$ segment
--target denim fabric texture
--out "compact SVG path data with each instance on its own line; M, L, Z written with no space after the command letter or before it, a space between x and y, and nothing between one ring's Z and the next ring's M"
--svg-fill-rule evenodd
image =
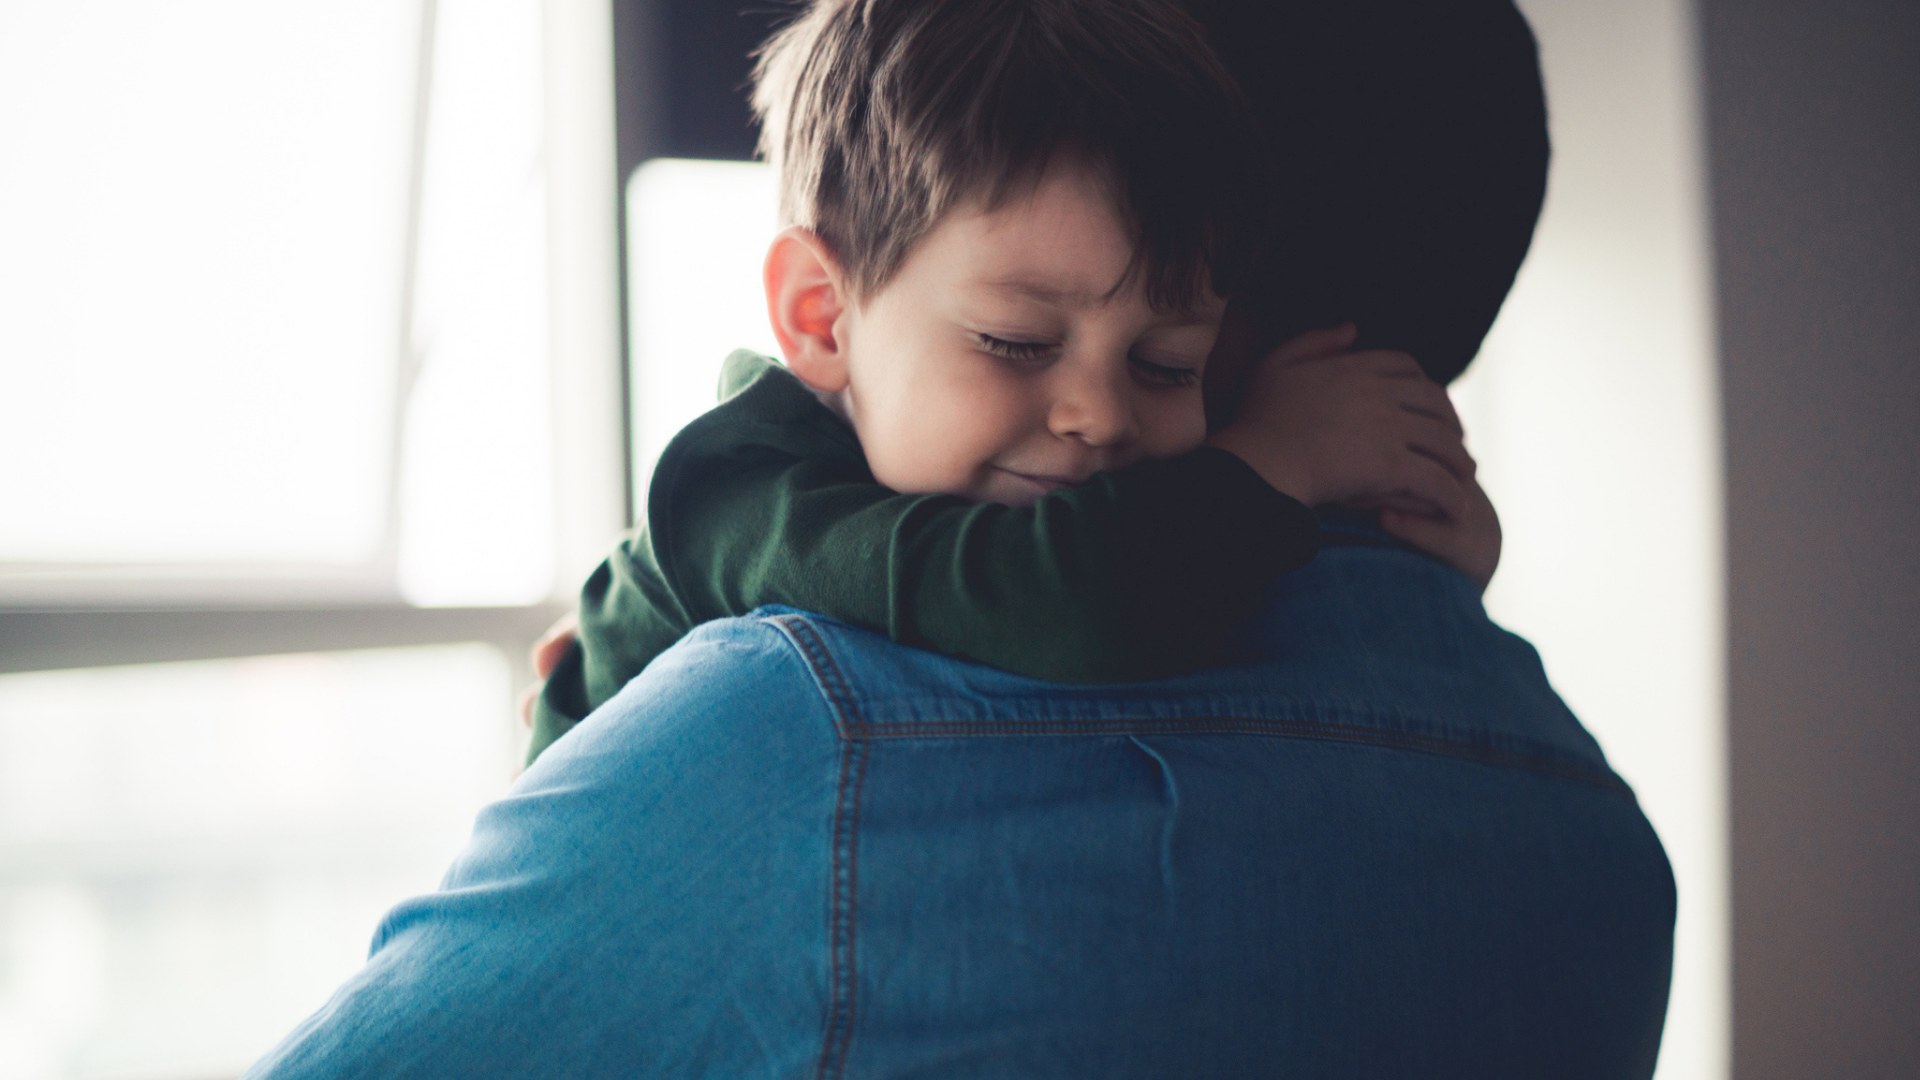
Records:
M1651 1074L1667 1000L1675 895L1667 859L1629 790L1548 685L1534 649L1491 623L1467 578L1366 532L1328 521L1330 545L1310 567L1279 580L1246 637L1246 662L1173 680L1117 687L1058 687L916 651L845 625L777 607L699 628L539 759L505 798L487 808L439 892L401 903L379 927L368 965L249 1076L1188 1077L1643 1077Z

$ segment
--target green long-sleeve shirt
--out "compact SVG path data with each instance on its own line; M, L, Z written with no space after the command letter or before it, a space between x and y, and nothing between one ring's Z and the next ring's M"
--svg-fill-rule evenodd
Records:
M725 361L721 404L690 424L668 444L650 482L645 524L592 573L581 594L579 639L550 676L537 705L528 762L696 625L780 603L885 633L895 640L1042 679L1079 683L1126 682L1163 676L1220 661L1233 625L1254 611L1264 583L1311 560L1319 546L1318 524L1308 508L1272 488L1236 456L1212 448L1097 474L1084 484L1048 494L1029 507L971 503L952 495L901 495L875 482L853 431L783 367L757 354L737 351Z

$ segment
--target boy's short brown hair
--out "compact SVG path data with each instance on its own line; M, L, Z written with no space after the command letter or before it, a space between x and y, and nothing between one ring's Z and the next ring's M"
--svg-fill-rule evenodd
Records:
M990 211L1031 186L1057 155L1076 155L1104 178L1137 243L1133 269L1156 308L1194 307L1206 289L1229 294L1257 256L1266 231L1257 193L1267 159L1259 132L1235 84L1208 46L1199 25L1173 0L814 0L799 17L759 50L754 103L762 124L762 151L779 170L782 220L812 228L838 258L857 296L866 297L889 281L915 245L955 206L977 199Z

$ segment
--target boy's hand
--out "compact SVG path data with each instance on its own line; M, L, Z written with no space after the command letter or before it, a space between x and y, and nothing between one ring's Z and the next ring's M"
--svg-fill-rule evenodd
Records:
M530 648L530 658L536 677L541 680L523 690L518 701L518 710L522 724L530 730L533 726L534 706L546 680L578 636L578 612L572 611L564 615L545 631Z
M1502 533L1495 509L1477 480L1467 482L1468 504L1463 514L1450 517L1438 517L1391 507L1380 508L1380 525L1385 532L1430 554L1470 577L1481 591L1485 591L1498 564L1502 541Z
M1254 366L1246 377L1234 419L1206 441L1241 457L1272 486L1308 505L1349 504L1394 508L1459 521L1468 511L1475 464L1464 449L1461 426L1444 389L1431 381L1408 354L1381 350L1347 352L1357 333L1351 324L1334 329L1311 331L1288 341Z
M576 609L564 615L548 628L530 648L530 660L538 681L524 689L519 696L517 705L520 722L530 735L533 729L535 705L547 679L578 636L578 614ZM525 767L517 763L509 776L510 781L518 779ZM517 743L518 750L525 751L525 745Z
M1239 411L1231 422L1207 441L1242 457L1274 487L1310 505L1339 504L1379 512L1382 529L1468 575L1484 592L1498 563L1502 539L1497 513L1475 478L1476 464L1464 448L1462 428L1445 390L1428 380L1409 355L1384 351L1347 353L1357 331L1349 325L1301 334L1270 354L1246 376Z

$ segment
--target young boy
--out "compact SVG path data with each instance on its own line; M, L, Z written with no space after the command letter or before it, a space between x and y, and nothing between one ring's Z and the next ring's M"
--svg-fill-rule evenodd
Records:
M735 353L723 377L723 404L686 428L665 450L650 488L645 527L596 570L582 594L580 636L548 680L537 704L530 760L695 625L774 602L815 611L924 647L1056 682L1132 681L1216 663L1265 582L1312 559L1320 535L1309 505L1340 502L1438 510L1442 522L1471 522L1472 469L1447 397L1402 353L1346 353L1352 328L1302 335L1252 371L1237 416L1209 434L1201 382L1235 284L1263 253L1260 138L1242 100L1195 25L1177 5L1153 0L820 0L763 50L756 97L767 155L780 171L783 220L764 265L769 312L788 367ZM1423 544L1464 569L1488 562L1485 531L1427 525Z

